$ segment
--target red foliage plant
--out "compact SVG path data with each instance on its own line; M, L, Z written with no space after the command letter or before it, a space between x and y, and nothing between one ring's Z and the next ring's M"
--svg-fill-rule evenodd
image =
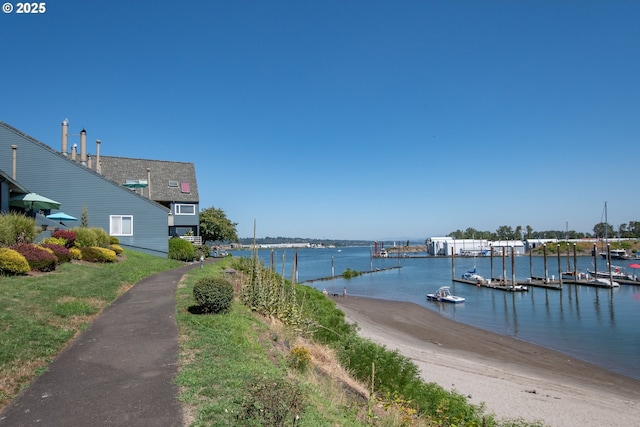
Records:
M52 237L57 238L61 238L65 240L66 242L65 247L67 248L71 248L75 246L76 234L76 232L71 230L57 230L52 233Z
M59 263L65 262L69 262L71 259L71 254L69 250L64 246L59 245L55 244L41 244L42 247L47 248L52 250L57 258Z
M31 269L36 271L47 272L55 270L58 262L58 260L56 256L42 247L30 243L26 244L22 243L11 247L25 257Z

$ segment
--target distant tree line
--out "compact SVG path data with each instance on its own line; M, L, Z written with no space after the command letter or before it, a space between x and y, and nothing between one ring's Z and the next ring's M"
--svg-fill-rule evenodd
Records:
M368 240L347 240L325 239L309 238L287 237L277 236L279 237L268 237L256 238L256 244L295 244L308 243L317 245L341 247L352 246L369 246L373 242ZM240 238L238 242L244 245L249 245L253 243L253 238Z
M543 239L547 238L558 239L605 238L640 238L640 221L631 221L628 223L624 223L619 226L617 230L610 224L601 222L593 226L593 233L586 233L573 230L555 230L537 231L528 225L526 227L518 226L514 227L505 225L499 227L495 232L487 231L481 231L470 227L463 231L459 229L448 234L447 236L457 239L468 239L489 240L493 241L500 240L514 240Z

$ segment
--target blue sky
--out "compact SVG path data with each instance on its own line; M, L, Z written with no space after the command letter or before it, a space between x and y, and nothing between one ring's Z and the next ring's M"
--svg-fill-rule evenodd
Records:
M608 222L614 225L640 220L639 168L640 102L640 1L477 1L467 0L373 1L349 0L323 1L277 0L189 1L46 1L46 13L38 15L0 14L0 36L3 41L0 102L0 119L59 150L61 121L68 117L72 134L87 129L89 152L95 152L95 139L102 140L101 155L193 162L196 166L201 206L222 208L237 226L240 237L252 237L255 218L258 235L342 239L422 239L469 227L494 232L500 225L531 227L535 230L570 229L588 232L602 219L604 202L608 203Z

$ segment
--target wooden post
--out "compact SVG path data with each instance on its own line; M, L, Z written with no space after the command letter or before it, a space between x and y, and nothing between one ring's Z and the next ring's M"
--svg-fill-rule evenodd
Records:
M607 261L609 277L610 282L610 286L613 287L612 269L611 266L610 248L610 244L608 242L607 245Z
M577 277L578 272L577 265L577 246L575 242L573 245L574 264L574 279L577 280L578 276Z
M491 244L490 247L490 280L494 279L493 278L493 248Z
M455 256L454 251L455 251L454 247L452 247L451 251L452 265L452 281L455 277Z
M557 249L558 253L557 254L558 263L558 267L559 283L561 287L562 285L562 274L561 259L560 248L560 244L557 244Z
M547 283L548 283L548 273L547 258L546 243L543 244L544 265L544 282Z
M515 290L516 281L515 276L515 248L513 245L511 248L511 259L512 279L512 287L513 285Z
M594 278L597 278L597 243L594 243L593 248L594 274Z
M503 284L507 285L506 284L507 279L506 278L506 254L505 247L503 246L501 247L502 251L502 278Z

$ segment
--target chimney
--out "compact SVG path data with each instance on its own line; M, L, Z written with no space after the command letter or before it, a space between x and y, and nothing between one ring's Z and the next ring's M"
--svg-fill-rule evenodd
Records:
M93 165L92 158L89 154L87 157L88 158L87 163L87 167L90 169L92 169Z
M68 154L68 119L64 119L62 123L62 154L65 156L69 155Z
M87 130L83 129L80 133L80 161L83 166L87 166L87 161L86 140L86 131Z
M76 161L77 149L77 144L74 143L72 147L71 153L71 157L73 161Z
M101 174L100 154L101 140L96 140L96 172L100 174Z
M146 168L147 174L147 182L148 194L148 198L151 199L151 190L150 177L150 173L151 169L150 168Z
M15 180L17 179L17 145L11 145L12 151L12 179Z

